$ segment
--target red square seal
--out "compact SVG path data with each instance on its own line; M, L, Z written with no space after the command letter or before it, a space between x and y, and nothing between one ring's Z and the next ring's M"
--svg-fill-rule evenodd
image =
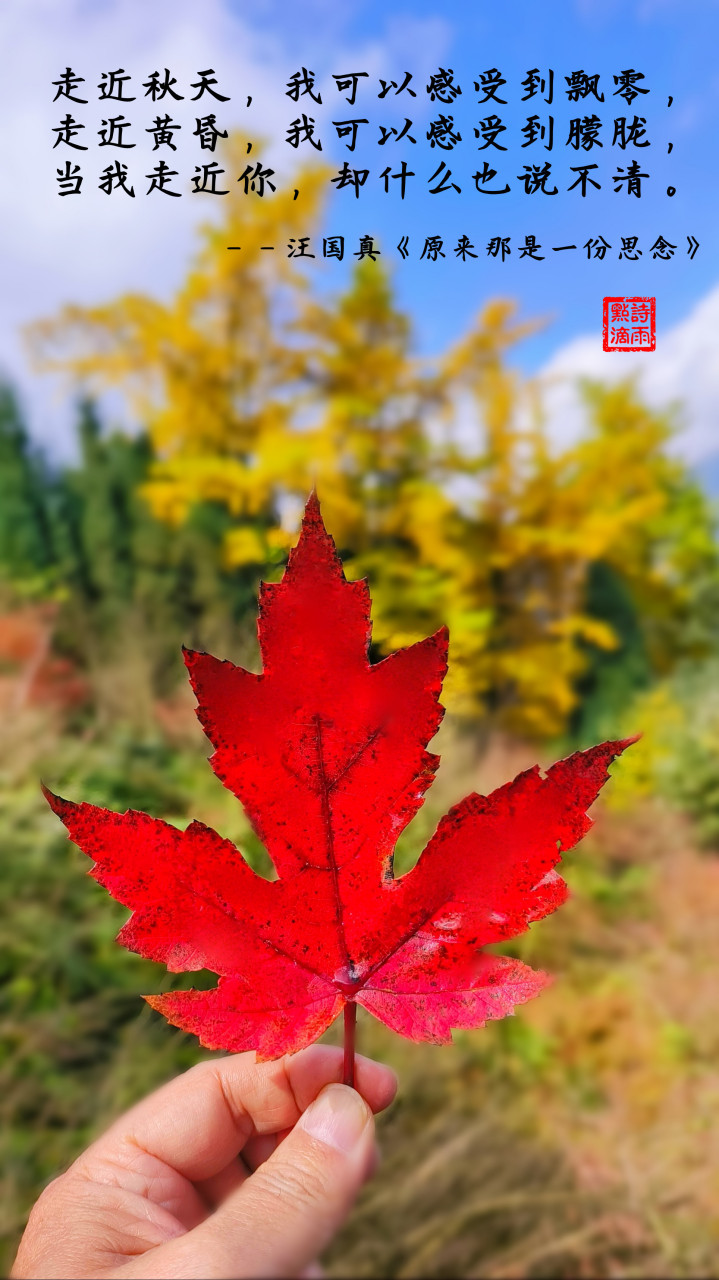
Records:
M604 297L603 302L603 350L608 352L617 351L654 351L656 347L656 336L655 321L656 299L652 297Z

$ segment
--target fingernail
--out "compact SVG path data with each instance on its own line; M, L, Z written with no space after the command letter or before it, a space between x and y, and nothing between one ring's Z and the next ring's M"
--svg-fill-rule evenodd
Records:
M327 1085L301 1117L298 1124L313 1137L343 1152L350 1152L361 1138L371 1114L365 1102L355 1090L343 1085Z

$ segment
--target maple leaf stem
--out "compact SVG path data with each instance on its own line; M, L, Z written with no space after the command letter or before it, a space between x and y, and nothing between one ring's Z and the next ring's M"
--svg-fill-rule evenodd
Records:
M344 1007L344 1070L343 1083L353 1088L355 1087L355 1057L356 1019L357 1007L355 1001L348 1001Z

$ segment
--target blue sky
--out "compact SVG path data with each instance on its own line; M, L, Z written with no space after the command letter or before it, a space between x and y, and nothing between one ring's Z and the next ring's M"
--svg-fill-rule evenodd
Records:
M400 261L392 249L403 232L410 235L410 258L394 271L398 294L413 316L422 349L436 350L462 331L484 297L503 291L519 300L526 315L551 315L552 323L517 354L525 368L537 369L558 346L578 333L600 331L601 298L606 294L656 294L659 328L673 326L719 277L719 246L715 232L718 185L719 69L716 56L719 8L706 0L622 2L618 0L556 0L542 6L523 0L501 5L419 3L291 6L270 0L255 7L259 26L280 29L295 62L313 68L325 90L323 108L313 108L319 122L342 103L331 82L331 72L363 68L360 52L377 48L384 54L385 79L412 68L419 96L399 115L421 113L425 124L437 110L452 112L463 139L451 153L430 151L422 127L403 153L419 178L403 204L369 185L389 149L368 145L350 162L373 172L358 201L344 191L334 196L327 225L347 227L350 236L374 232L394 263ZM520 149L520 127L531 110L556 117L553 153L532 149L532 163L551 159L560 194L526 196L515 179L531 152ZM417 188L441 158L470 176L477 159L490 156L513 188L507 196L480 196L466 180L462 192L430 196ZM578 153L564 145L568 118L595 111L604 122L604 149ZM431 106L424 90L427 66L452 67L463 92L452 107ZM493 109L508 126L509 149L505 157L492 149L479 155L472 126ZM624 151L610 146L615 115L646 116L649 147ZM520 103L520 83L530 67L555 69L554 105ZM600 74L606 102L567 103L565 76L578 69ZM488 67L498 67L506 79L507 107L478 106L472 80ZM612 174L636 156L649 176L640 199L613 192ZM629 107L614 95L613 74L628 67L643 71L650 91ZM585 199L565 190L571 181L569 164L599 161L602 192L592 189ZM614 246L604 261L587 261L585 251L552 254L550 244L578 243L600 234ZM445 233L447 260L434 264L416 259L426 234ZM514 252L504 264L485 255L489 237L510 234ZM516 248L531 233L544 245L545 262L519 261ZM481 256L474 262L455 261L449 245L467 233ZM643 256L639 261L617 261L621 236L638 234ZM345 113L381 118L374 88ZM678 247L672 261L653 260L649 251L659 233ZM337 64L334 50L357 49L359 60L353 68ZM693 262L686 254L689 233L702 245ZM334 156L345 159L343 144L334 144Z
M649 397L683 396L701 429L703 452L711 451L719 406L719 375L713 373L719 336L719 248L716 235L719 5L705 0L559 0L437 5L426 0L338 4L336 0L203 0L102 0L5 0L0 10L0 45L12 51L0 83L0 161L5 179L0 186L0 266L0 371L19 385L35 435L58 453L71 446L67 390L32 373L19 335L21 326L67 302L99 303L130 289L168 296L181 280L196 241L196 222L212 213L213 197L191 195L189 177L197 161L192 102L175 103L184 123L176 160L186 192L181 200L145 195L147 164L154 164L140 85L153 68L169 66L184 89L204 66L213 66L232 101L211 104L227 126L247 125L274 140L266 158L287 178L295 160L315 154L306 142L294 153L284 131L301 108L284 94L286 79L303 64L316 72L325 102L315 112L326 159L371 169L358 201L346 190L329 196L323 230L346 235L348 259L364 233L375 236L393 276L399 302L412 316L418 349L437 353L462 332L485 301L500 294L517 299L524 317L548 316L545 329L518 347L512 357L525 372L552 369L613 377L635 366ZM85 76L91 104L79 108L92 143L103 113L95 87L103 70L121 65L133 73L139 98L126 112L142 145L128 154L139 192L135 201L96 190L101 155L80 156L88 174L81 198L59 199L55 179L58 156L51 131L60 118L51 83L69 63ZM524 195L516 176L530 159L519 130L535 104L519 102L521 81L531 67L555 70L555 103L538 108L540 116L555 115L554 152L532 148L531 163L551 160L558 196ZM628 357L601 353L601 298L630 293L657 297L657 354ZM569 118L594 110L603 121L603 150L578 153L564 145ZM645 115L651 147L623 152L610 144L615 115ZM494 109L507 126L507 153L478 151L472 129ZM567 103L564 77L577 70L599 75L606 102ZM636 155L650 175L640 199L614 193L611 176ZM451 152L430 149L426 129L440 111L452 115L463 141ZM451 68L463 92L452 106L430 102L424 86L439 67ZM497 66L506 80L507 106L479 105L472 81ZM403 157L417 174L404 202L382 190L378 175L388 162L394 172ZM602 190L583 198L569 191L569 165L597 159ZM611 77L628 66L644 72L649 93L625 109ZM494 157L509 195L479 196L471 179L479 161ZM352 156L336 136L331 120L365 115L371 122ZM353 108L344 102L330 77L354 69L371 73ZM411 70L417 98L377 99L378 78L396 79ZM463 192L428 195L427 179L443 158ZM377 145L378 123L400 125L409 115L417 141ZM447 257L437 263L418 260L426 235L442 235ZM601 234L613 245L604 261L586 261L583 243ZM489 238L508 235L514 252L504 264L485 254ZM644 255L637 261L617 261L620 238L637 234ZM342 283L348 264L322 263L316 274L329 288ZM518 246L529 233L542 245L545 261L518 260ZM678 247L672 261L652 261L650 247L660 234ZM452 248L465 233L480 256L463 264L455 259ZM409 258L401 263L395 247L401 235L409 235ZM693 262L686 255L687 235L696 236L702 246ZM552 244L577 243L578 251L553 254Z

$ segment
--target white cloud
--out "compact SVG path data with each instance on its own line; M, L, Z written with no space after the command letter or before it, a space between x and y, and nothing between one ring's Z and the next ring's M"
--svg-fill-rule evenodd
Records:
M86 306L135 289L167 297L181 280L194 246L197 223L220 211L212 196L190 194L188 176L198 162L198 141L191 136L195 115L215 111L220 125L247 126L271 141L261 158L273 164L283 149L281 174L289 172L283 139L288 122L285 82L298 65L300 45L290 25L261 0L241 6L222 0L162 0L102 0L6 0L0 7L0 45L6 52L0 84L0 109L4 123L0 136L0 216L3 289L0 293L0 371L19 388L33 435L59 456L72 450L71 410L65 386L31 373L20 335L21 326L71 301ZM373 75L392 75L407 57L421 76L424 62L440 55L450 40L450 26L442 19L410 19L400 25L388 10L384 29L370 28L360 48L346 39L347 14L330 0L316 0L309 36L318 47L317 76L360 63ZM135 103L112 103L110 115L124 114L133 124L127 140L138 142L134 150L97 149L97 131L107 114L97 96L101 73L122 67L131 74ZM183 124L176 152L154 153L145 129L155 115L167 112ZM181 200L147 192L147 177L161 155L172 162L186 193ZM96 188L100 171L116 157L127 164L137 193L133 200L118 191L109 197ZM164 100L153 105L141 85L152 71L170 68L186 101ZM77 140L90 143L87 153L53 146L55 128L68 110L87 127ZM54 99L52 84L69 65L86 80L78 96L88 99L86 107ZM218 75L218 89L232 97L226 104L205 97L196 104L188 102L198 70L212 66ZM68 159L80 163L85 178L81 196L58 196L55 171ZM251 118L245 106L248 94L254 98Z
M562 444L576 438L584 427L584 413L576 383L578 378L585 377L613 384L631 375L636 378L638 390L647 403L660 409L676 403L682 428L675 446L687 460L693 463L719 452L719 286L716 286L697 304L685 319L663 333L658 323L657 350L652 353L605 353L596 335L577 338L560 349L543 368L540 377L543 388L543 400L554 440Z
M60 388L31 373L20 334L21 326L71 301L88 305L136 288L167 296L180 279L193 245L195 225L213 214L212 196L191 196L186 176L184 198L146 197L147 175L159 159L145 130L155 114L183 115L178 151L164 154L183 178L197 162L197 140L190 137L196 115L215 110L219 121L236 126L246 118L246 95L254 92L261 98L262 126L271 133L279 132L280 97L262 99L263 84L277 83L281 49L270 37L260 37L245 23L231 16L224 0L204 0L201 8L191 0L157 0L140 6L136 0L117 0L99 5L82 0L16 0L0 7L0 47L6 50L0 96L4 127L0 135L0 223L2 231L3 291L0 297L0 368L21 391L34 435L61 455L71 448L70 407ZM122 66L133 75L134 104L106 103L110 115L124 114L133 124L127 139L137 143L135 150L98 149L96 132L106 115L96 89L102 73ZM186 100L155 103L145 97L142 83L152 71L170 67ZM117 192L109 197L96 187L101 169L118 158L128 165L136 199ZM86 127L76 140L90 144L88 152L53 146L53 129L68 111ZM195 104L188 101L198 70L211 66L217 71L218 88L232 97L226 104L205 96ZM61 98L54 104L52 84L69 65L86 80L77 93L89 102L82 107ZM85 179L81 195L58 196L55 171L68 159L80 164Z

